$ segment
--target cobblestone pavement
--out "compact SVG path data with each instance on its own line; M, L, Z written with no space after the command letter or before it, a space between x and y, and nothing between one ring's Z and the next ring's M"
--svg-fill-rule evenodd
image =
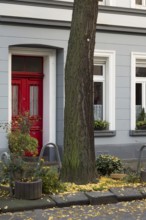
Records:
M31 211L18 212L12 213L6 213L0 214L0 220L55 220L59 219L66 220L82 220L86 219L88 220L92 219L99 220L146 220L146 200L139 200L141 201L136 200L138 201L127 202L123 202L115 204L104 205L94 206L88 205L90 206L76 206L61 208L39 209Z

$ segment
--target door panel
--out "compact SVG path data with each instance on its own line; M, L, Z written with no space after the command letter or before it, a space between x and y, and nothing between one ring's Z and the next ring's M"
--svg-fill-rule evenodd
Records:
M32 80L33 79L28 79L27 83L28 85L28 107L30 115L32 119L36 119L36 121L33 125L31 131L31 135L36 138L38 139L39 145L39 150L42 146L42 108L43 104L42 102L43 98L42 89L42 79L38 79Z
M31 136L32 136L38 139L39 145L38 147L40 152L40 150L42 146L42 108L43 104L42 102L43 98L42 89L42 79L37 79L25 78L19 79L16 78L12 79L12 117L13 121L19 114L22 114L26 112L29 112L30 116L31 116L32 120L35 120L35 124L34 122L30 132Z

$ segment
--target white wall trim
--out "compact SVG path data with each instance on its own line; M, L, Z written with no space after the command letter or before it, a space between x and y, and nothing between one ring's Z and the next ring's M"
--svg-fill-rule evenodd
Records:
M24 55L43 56L44 58L44 70L43 91L43 144L44 146L47 142L51 142L56 143L56 51L51 49L46 49L22 48L14 47L9 49L9 95L8 99L9 105L8 116L9 114L9 120L10 122L12 116L11 107L11 61L12 55Z
M106 59L106 76L108 77L107 82L108 80L108 94L109 100L105 103L107 103L106 109L107 107L108 111L106 111L107 117L106 117L109 123L109 129L111 130L115 130L115 58L116 54L115 51L101 50L95 50L94 53L94 60L97 57L102 57L100 58Z

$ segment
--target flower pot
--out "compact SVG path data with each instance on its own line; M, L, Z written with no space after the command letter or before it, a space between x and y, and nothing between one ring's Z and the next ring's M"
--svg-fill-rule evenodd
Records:
M30 200L37 199L41 198L42 194L42 180L41 179L31 182L25 182L15 181L15 197L18 199L26 199Z
M111 178L117 180L122 180L125 176L126 178L127 174L121 173L114 173L110 175Z
M140 179L142 182L146 182L146 171L141 171L140 174Z

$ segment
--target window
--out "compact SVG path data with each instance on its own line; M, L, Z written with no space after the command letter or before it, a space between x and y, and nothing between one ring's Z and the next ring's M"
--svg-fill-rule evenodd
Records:
M136 71L135 69L136 75L135 90L135 94L136 98L135 96L136 113L136 120L138 119L139 115L141 112L141 111L143 107L146 111L146 60L145 63L139 63L139 62L137 59L136 66Z
M138 6L146 6L146 0L135 0L135 5Z
M142 0L136 0L136 4L138 5L142 5Z
M24 56L17 56L13 55L12 58L12 71L15 72L13 71L20 72L18 71L25 72L35 72L42 73L43 67L42 69L43 64L43 60L42 57L38 57Z
M133 51L132 55L131 72L131 94L131 130L135 130L136 126L136 120L137 120L142 109L143 107L146 111L146 54L142 53L143 54L135 53Z
M94 69L93 73L94 93L93 97L94 109L94 119L105 120L109 122L109 130L115 130L115 52L113 51L95 51L94 58Z
M19 109L18 104L19 103L18 90L19 90L18 85L13 85L12 88L12 114L13 116L17 116L18 114Z
M104 120L105 118L105 87L105 64L95 64L94 67L93 77L94 85L94 120Z

